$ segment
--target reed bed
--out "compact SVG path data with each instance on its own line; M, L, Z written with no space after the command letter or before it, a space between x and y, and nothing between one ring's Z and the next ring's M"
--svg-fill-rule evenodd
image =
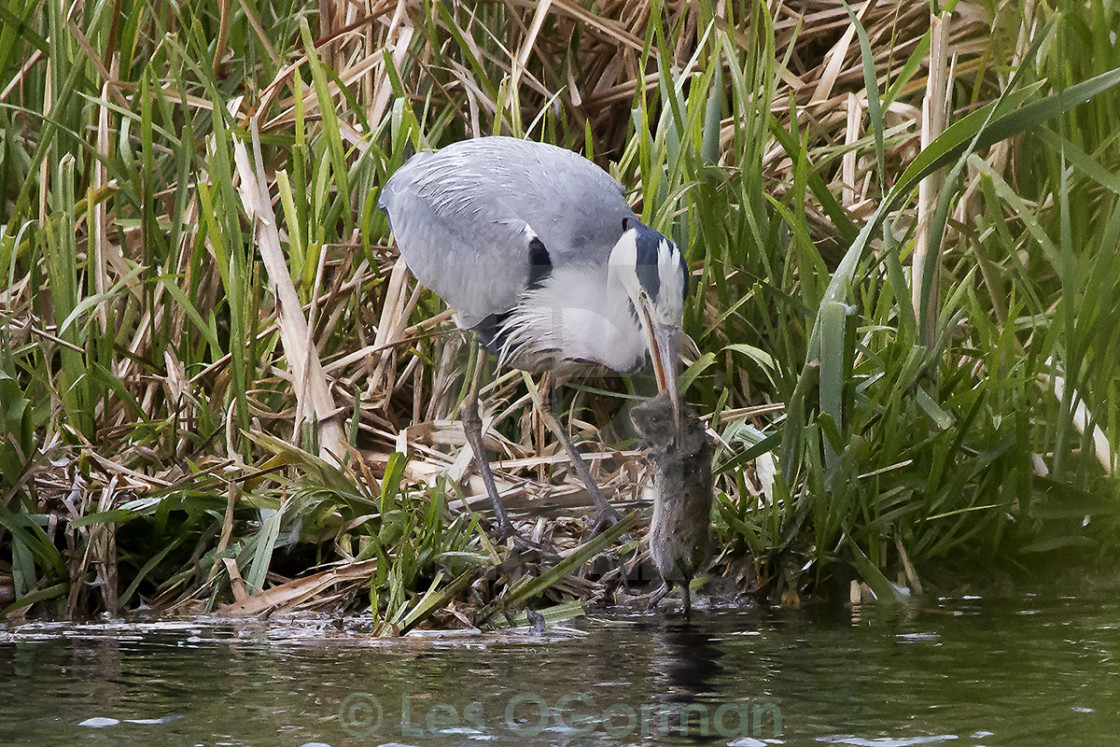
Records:
M524 534L549 552L492 544L486 534L486 502L456 415L472 362L446 308L406 274L375 201L381 184L412 152L495 132L553 142L586 154L622 182L642 219L686 246L694 283L685 317L687 398L718 432L715 561L709 587L718 597L798 604L806 593L898 600L930 583L960 583L1056 562L1114 562L1117 548L1120 316L1120 98L1120 4L1104 0L929 3L540 1L128 4L13 0L0 6L0 272L0 610L10 617L138 611L245 614L368 608L385 635L425 626L512 624L526 605L561 619L588 603L624 600L643 591L642 464L625 410L651 388L641 377L582 382L554 393L608 493L632 512L611 533L588 538L584 497L533 412L541 393L520 372L492 371L482 404L499 470Z

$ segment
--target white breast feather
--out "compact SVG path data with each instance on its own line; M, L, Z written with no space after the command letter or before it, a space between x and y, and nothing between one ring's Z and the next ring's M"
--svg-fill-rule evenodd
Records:
M553 364L565 359L597 362L619 372L631 371L641 362L645 349L642 331L632 316L623 288L608 289L606 278L587 280L596 275L578 267L556 268L540 288L527 290L502 327L502 334L505 338L500 357L503 364L522 359L550 359Z

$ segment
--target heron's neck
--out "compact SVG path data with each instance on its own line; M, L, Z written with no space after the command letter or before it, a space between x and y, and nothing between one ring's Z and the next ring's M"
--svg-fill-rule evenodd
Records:
M642 364L646 348L642 332L624 288L613 273L594 273L578 266L555 268L539 288L527 290L504 324L505 344L502 356L518 367L531 367L518 360L525 358L546 364L558 365L566 361L596 362L618 372L632 371Z

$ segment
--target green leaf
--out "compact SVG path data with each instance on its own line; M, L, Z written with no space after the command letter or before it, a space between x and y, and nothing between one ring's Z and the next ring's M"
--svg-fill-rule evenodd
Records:
M920 407L934 422L940 430L947 430L953 426L954 420L950 414L944 411L922 387L917 387L915 394L916 400Z

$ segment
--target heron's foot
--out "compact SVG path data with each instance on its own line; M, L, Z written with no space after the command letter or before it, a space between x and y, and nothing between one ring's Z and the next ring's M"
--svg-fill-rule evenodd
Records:
M530 632L534 635L542 635L546 629L546 621L543 615L538 611L530 609L526 611L526 615L531 627Z
M663 581L663 584L651 594L647 609L651 610L655 609L660 602L671 590L671 584L667 581Z
M489 535L495 545L502 545L515 551L524 560L533 562L540 561L551 563L559 562L561 558L550 541L538 541L523 535L507 520L504 524L498 523Z
M616 510L608 504L604 504L597 505L595 516L595 520L592 526L592 534L595 535L605 531L619 522L622 519Z
M519 540L525 541L518 531L508 519L503 515L496 525L492 532L491 536L494 541L501 543L509 540L515 543Z

